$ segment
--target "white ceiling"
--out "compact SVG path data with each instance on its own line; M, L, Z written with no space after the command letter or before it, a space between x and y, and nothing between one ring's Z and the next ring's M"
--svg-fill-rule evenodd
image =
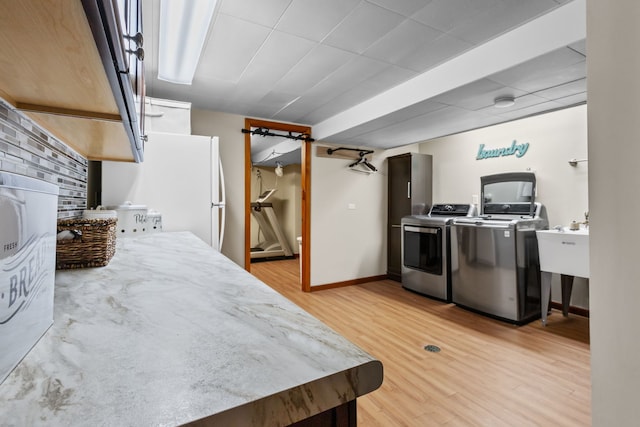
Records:
M177 85L157 80L159 0L143 0L147 90L148 96L192 102L193 107L265 119L311 125L314 138L330 143L377 148L391 148L579 104L586 102L586 21L584 0L219 0L213 23L192 86ZM511 94L517 101L513 107L498 109L493 106L494 97Z

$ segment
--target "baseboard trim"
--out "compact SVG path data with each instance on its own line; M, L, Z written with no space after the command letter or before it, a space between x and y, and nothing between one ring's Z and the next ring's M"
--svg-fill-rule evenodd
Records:
M590 317L590 313L588 309L583 308L574 306L569 306L569 313L570 313L578 315L589 318ZM562 303L553 301L551 301L551 308L553 308L562 311Z
M373 276L361 278L345 281L326 284L323 285L311 286L311 292L319 291L344 287L366 283L375 281L386 280L388 275L379 275L377 276Z

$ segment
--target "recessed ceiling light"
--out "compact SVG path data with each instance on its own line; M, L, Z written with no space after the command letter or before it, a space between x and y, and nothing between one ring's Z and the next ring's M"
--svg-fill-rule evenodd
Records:
M494 102L494 106L498 108L505 108L513 106L515 103L515 98L512 96L503 96L495 98Z

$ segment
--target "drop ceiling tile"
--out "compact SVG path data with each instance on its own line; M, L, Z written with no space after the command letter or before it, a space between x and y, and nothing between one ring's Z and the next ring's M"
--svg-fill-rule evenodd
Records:
M263 88L268 91L275 83L281 79L315 47L316 43L300 37L277 31L273 31L259 50L255 55L243 74L239 82L240 84L250 88Z
M361 56L357 56L331 74L324 80L305 93L305 97L309 96L315 98L318 106L322 105L334 98L358 85L381 72L385 69L391 66L385 63Z
M241 19L269 27L274 27L284 12L293 0L262 0L258 1L252 0L223 0L220 6L219 13L234 16Z
M587 91L579 93L565 97L555 99L554 101L565 106L571 106L586 103L587 101Z
M513 112L523 111L533 106L548 103L547 99L531 94L526 94L516 98L513 106L504 108L500 108L496 107L492 104L478 110L478 112L490 115L506 116L507 115L511 116Z
M431 0L369 0L369 2L386 9L402 15L406 17L410 17L413 14L424 8L431 3Z
M500 2L493 4L471 19L464 22L451 29L450 34L468 42L474 44L479 44L491 39L509 30L519 26L537 17L558 7L559 4L552 0L500 0Z
M259 99L258 103L265 106L269 108L270 114L263 117L269 117L273 115L288 104L294 101L298 96L292 94L274 91L271 91Z
M380 72L364 82L363 84L371 87L379 93L383 92L392 88L417 76L419 74L414 71L394 66L390 66L382 69Z
M318 123L331 117L337 113L343 111L353 106L365 101L379 93L379 90L365 84L361 84L355 86L349 90L341 93L337 96L333 98L326 104L318 107L311 113L304 117L305 122L314 123Z
M272 119L294 123L307 124L314 124L305 120L306 116L319 107L315 97L310 95L296 99L295 101L271 116Z
M587 52L586 49L586 39L583 39L583 40L572 44L568 46L570 48L580 53L586 57Z
M424 44L412 54L405 57L399 60L396 65L405 68L413 70L421 73L442 63L449 59L459 55L473 47L471 44L446 34L444 34L431 42Z
M323 41L323 43L359 54L363 53L366 49L398 25L405 19L403 16L366 2L361 2Z
M419 116L447 107L448 106L430 101L425 101L414 106L402 109L377 119L352 128L346 131L337 134L331 137L332 139L347 140L355 138L361 135L366 135L397 123L402 123Z
M354 58L355 54L329 46L318 44L304 57L295 65L291 68L287 74L274 85L274 90L286 91L290 93L295 93L299 95L320 82L333 72Z
M500 0L433 0L428 5L412 15L412 19L439 30L445 32L461 26L468 22L488 8L495 6L500 4Z
M542 90L580 79L586 77L586 64L585 57L579 53L569 48L562 48L541 56L532 60L498 73L487 77L492 80L502 84L529 92L534 92Z
M147 92L147 95L157 98L174 100L178 101L191 102L193 107L205 109L212 109L218 111L223 111L226 107L226 100L230 98L236 87L233 83L220 80L210 79L194 79L193 85L178 85L156 79L153 86L153 92Z
M226 15L219 15L211 32L209 40L204 49L196 74L234 82L238 80L242 73L269 35L270 30L266 27Z
M276 27L277 30L300 36L316 41L321 41L343 20L345 16L353 10L361 0L295 0L290 5L281 18Z
M434 101L468 110L478 110L494 104L494 99L499 96L520 96L526 93L524 91L513 89L488 79L481 79L432 98Z
M542 113L549 111L560 109L565 107L564 105L557 102L551 101L546 101L548 102L539 103L532 105L528 107L512 111L508 111L500 114L503 119L510 120L518 119Z
M442 33L429 27L412 20L405 20L373 44L364 53L364 55L394 64L397 64L400 60L411 56L423 46L428 43L432 42L443 34Z
M343 111L351 107L369 99L383 91L403 82L415 75L413 72L392 66L389 66L382 69L379 73L374 75L351 88L339 94L324 105L320 106L311 113L303 117L304 121L310 123L318 123L333 116L338 112Z
M535 93L536 95L544 98L550 100L554 100L586 92L587 88L587 82L586 77L578 80L563 84L543 90L539 91Z

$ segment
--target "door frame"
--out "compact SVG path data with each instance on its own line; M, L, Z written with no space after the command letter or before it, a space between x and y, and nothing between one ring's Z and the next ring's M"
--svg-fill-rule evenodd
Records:
M310 203L311 142L304 139L301 143L301 223L302 251L299 255L301 259L301 290L305 292L311 292L310 279ZM245 133L245 172L244 176L245 184L244 192L245 198L245 269L251 272L251 259L250 255L251 243L251 171L252 167L251 156L251 133ZM253 127L263 127L271 130L300 133L304 133L311 137L311 127L249 118L245 118L245 129L249 130Z

